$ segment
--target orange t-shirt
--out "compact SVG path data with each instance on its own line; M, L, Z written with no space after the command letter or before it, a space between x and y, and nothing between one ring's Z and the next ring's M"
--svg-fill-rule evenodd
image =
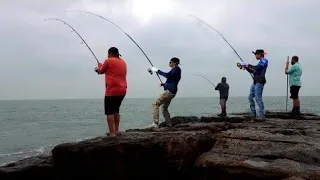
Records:
M127 72L127 67L126 63L123 59L114 57L112 58L107 58L103 64L99 63L99 73L101 74L105 73L105 81L106 87L105 96L121 96L126 95L127 89L127 82L126 78Z

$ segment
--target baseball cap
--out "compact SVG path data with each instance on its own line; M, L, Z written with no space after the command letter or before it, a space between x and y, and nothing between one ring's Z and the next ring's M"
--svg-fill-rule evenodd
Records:
M265 53L263 49L258 49L254 52L253 50L252 53L256 55L257 54L268 54L266 53Z
M177 64L177 65L181 63L180 62L179 58L175 57L174 57L169 61L171 61Z
M121 56L121 54L119 54L119 52L118 48L114 47L110 47L112 48L109 48L108 53L111 53L112 54Z

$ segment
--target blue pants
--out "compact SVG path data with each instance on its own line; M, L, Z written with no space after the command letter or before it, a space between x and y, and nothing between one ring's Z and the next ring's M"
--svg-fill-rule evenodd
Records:
M250 103L251 116L256 116L255 104L254 100L254 98L259 108L259 117L261 118L265 118L264 109L264 104L262 98L263 91L264 87L264 84L256 83L257 84L252 84L250 88L250 91L248 99Z

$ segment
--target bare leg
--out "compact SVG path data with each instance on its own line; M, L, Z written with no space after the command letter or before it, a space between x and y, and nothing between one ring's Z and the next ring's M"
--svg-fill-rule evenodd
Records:
M297 113L300 114L301 113L300 110L300 101L301 100L297 99Z
M109 129L109 136L111 136L111 137L115 136L115 120L114 115L107 115L107 122Z
M298 99L294 99L293 102L293 113L295 113L299 114L300 112L300 100Z
M114 115L115 129L115 133L119 133L119 129L120 119L120 114L119 113L115 113Z
M296 100L292 99L292 111L290 112L294 113L295 111L295 101Z

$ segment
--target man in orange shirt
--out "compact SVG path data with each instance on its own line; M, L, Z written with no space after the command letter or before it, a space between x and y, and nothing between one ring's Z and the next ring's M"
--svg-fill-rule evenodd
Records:
M95 70L99 74L105 74L105 83L106 87L104 103L105 114L107 117L107 122L109 129L109 136L115 136L119 131L120 115L119 110L122 102L126 94L127 90L127 82L126 78L127 72L127 67L126 63L120 56L118 49L115 47L111 47L108 51L108 57L103 64L99 63Z

